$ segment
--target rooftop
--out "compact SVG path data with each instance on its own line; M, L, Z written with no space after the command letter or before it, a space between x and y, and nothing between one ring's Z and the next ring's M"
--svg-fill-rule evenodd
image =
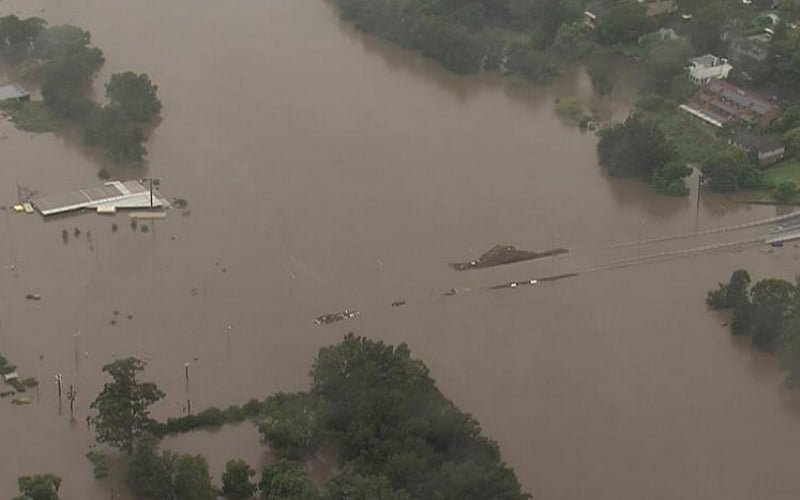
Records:
M48 196L36 196L29 201L44 216L53 215L86 208L112 207L119 208L157 208L168 207L169 203L156 191L153 192L152 201L150 191L138 181L128 181L124 182L115 181L106 183L102 186L82 189L77 191Z
M766 134L762 135L742 130L734 133L732 137L732 141L748 149L753 149L760 152L774 151L784 146L784 142L781 136L776 134Z

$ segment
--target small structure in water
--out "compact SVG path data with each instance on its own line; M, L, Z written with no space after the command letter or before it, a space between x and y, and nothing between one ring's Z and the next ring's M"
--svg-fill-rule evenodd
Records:
M344 309L343 311L334 313L326 314L318 316L315 320L315 324L319 326L320 325L333 323L347 319L351 319L357 317L360 313L357 311L353 311L348 309Z
M521 250L516 249L513 245L496 245L491 249L483 254L476 260L461 262L451 263L450 267L459 271L484 268L524 261L549 257L569 252L563 248L559 248L539 253Z

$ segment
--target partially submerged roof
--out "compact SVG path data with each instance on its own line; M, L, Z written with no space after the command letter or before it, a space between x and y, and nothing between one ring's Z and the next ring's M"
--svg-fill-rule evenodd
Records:
M153 192L152 200L150 191L138 181L129 181L123 182L113 181L98 187L88 188L56 195L35 197L30 200L31 204L43 215L47 216L87 208L109 207L124 208L160 208L169 206L168 202L156 191Z
M30 93L22 87L16 84L9 84L7 85L0 86L0 101L10 99L19 99L29 97Z

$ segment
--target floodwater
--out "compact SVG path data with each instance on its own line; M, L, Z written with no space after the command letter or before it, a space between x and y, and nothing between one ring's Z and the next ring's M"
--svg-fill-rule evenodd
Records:
M721 317L704 309L705 291L741 266L757 276L791 277L800 267L797 248L720 253L586 274L534 287L441 296L449 287L477 288L518 278L574 271L607 258L591 254L464 273L453 272L446 263L474 258L497 243L538 251L561 246L584 249L774 216L775 208L738 205L705 195L697 219L693 199L662 199L638 182L609 182L596 167L595 138L559 120L552 109L556 97L576 95L622 117L632 93L621 84L610 103L592 96L586 75L572 70L548 89L505 84L497 78L450 76L430 62L357 33L339 21L331 6L319 0L244 0L222 4L214 1L4 0L0 10L85 26L108 57L96 89L116 70L144 71L159 85L165 119L151 136L149 171L114 171L117 176L159 177L164 195L188 199L191 216L175 210L145 233L132 230L124 214L111 218L89 214L51 220L0 211L0 351L42 384L33 406L15 407L0 399L0 497L12 497L18 475L47 471L64 476L64 499L105 499L120 486L95 481L84 455L92 441L84 423L89 403L104 382L99 369L116 356L137 355L150 360L146 375L169 394L153 411L158 416L180 415L189 398L197 410L308 387L307 373L318 348L337 341L349 331L394 343L405 342L426 362L445 393L482 423L528 491L543 499L791 499L800 491L794 458L800 445L800 415L773 359L731 339ZM0 205L16 201L17 184L50 193L97 184L98 161L70 139L19 132L1 122ZM256 433L244 427L171 439L166 445L209 455L216 474L228 458L243 457L255 463L263 453ZM60 414L53 379L57 372L77 388L76 421L71 423L66 403ZM313 318L348 307L362 312L356 319L318 328ZM40 302L24 300L29 291L43 295ZM185 362L190 362L190 388L184 382ZM67 227L71 237L65 246L60 233ZM395 300L408 300L404 307L388 307Z

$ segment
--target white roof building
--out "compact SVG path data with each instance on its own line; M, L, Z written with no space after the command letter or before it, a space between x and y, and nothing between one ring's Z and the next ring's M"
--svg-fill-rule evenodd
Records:
M694 83L703 84L713 79L725 79L733 68L728 62L727 59L718 57L711 54L706 54L689 60L689 74L690 78Z

